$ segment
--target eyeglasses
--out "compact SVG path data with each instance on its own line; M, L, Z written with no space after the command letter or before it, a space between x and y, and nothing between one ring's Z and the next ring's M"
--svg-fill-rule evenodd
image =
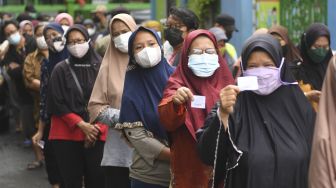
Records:
M82 44L86 42L86 40L84 39L73 39L75 40L70 40L66 43L69 45Z
M209 54L217 54L217 52L215 48L209 48L202 50L204 49L193 48L195 49L191 49L189 55L200 55L204 53Z
M180 29L186 25L182 24L172 24L172 25L165 23L164 25L164 29L171 28Z

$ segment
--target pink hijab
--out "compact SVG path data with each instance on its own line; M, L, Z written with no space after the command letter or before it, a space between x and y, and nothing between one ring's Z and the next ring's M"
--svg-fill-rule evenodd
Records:
M32 22L28 20L24 20L20 22L19 26L21 31L23 31L26 24L27 25L28 23L28 25L32 25L31 26L34 31L34 26Z
M315 127L312 150L310 166L309 173L309 188L336 188L336 121L336 57L334 56L329 63L329 66L324 80L322 89L322 93L319 104L319 110L317 116Z
M72 26L74 23L73 18L70 14L66 13L61 13L57 15L55 19L55 22L60 23L61 20L65 19L69 22L69 26Z

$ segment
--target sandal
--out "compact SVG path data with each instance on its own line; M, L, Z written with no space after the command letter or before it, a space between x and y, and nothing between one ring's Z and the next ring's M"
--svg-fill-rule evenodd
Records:
M30 163L27 165L27 170L32 170L37 169L43 167L43 162L41 161L34 161Z

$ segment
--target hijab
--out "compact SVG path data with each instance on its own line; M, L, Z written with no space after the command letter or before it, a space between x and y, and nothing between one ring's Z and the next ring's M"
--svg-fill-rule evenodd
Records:
M47 68L50 75L52 71L56 64L60 62L69 57L68 51L67 50L65 46L64 49L60 52L53 51L49 49L49 56L48 61L43 63L45 67L46 66ZM52 22L45 26L43 32L44 37L46 38L46 36L47 30L52 29L56 31L62 36L63 36L64 32L60 24L56 23L57 22Z
M336 131L336 116L335 118L336 110L336 59L334 56L331 60L328 67L324 83L323 82L322 93L319 104L319 109L315 126L314 136L312 150L311 163L310 161L309 180L310 188L318 188L322 187L327 188L331 188L336 186L335 176L336 174L336 139L335 135Z
M140 121L146 129L153 133L155 137L162 139L168 139L159 119L158 109L157 107L162 98L164 89L169 77L172 73L174 69L169 65L163 54L163 50L161 40L155 31L140 26L131 36L129 40L129 52L130 60L129 64L135 68L127 72L125 78L124 90L123 93L121 107L119 122L121 123L130 122L136 122ZM150 68L142 68L141 66L137 65L134 59L133 45L135 38L139 31L145 31L151 33L156 39L161 49L161 60L158 65Z
M92 122L96 119L99 114L101 110L109 106L113 108L120 109L121 101L122 94L124 85L124 79L129 59L128 54L120 52L115 46L113 41L112 32L112 25L115 20L119 20L125 23L129 28L133 32L136 28L136 24L134 20L131 15L125 14L118 14L114 16L110 22L110 33L111 39L108 47L102 61L101 67L98 74L91 97L89 102L88 109L90 113L90 121Z
M21 21L19 25L21 32L23 31L26 24L30 25L34 31L34 27L32 22L28 20L23 20L22 23Z
M242 91L238 94L233 113L229 115L228 130L231 144L225 146L220 143L219 148L228 147L227 152L216 158L226 161L227 166L218 166L217 171L225 171L227 174L223 177L228 177L226 187L244 188L249 187L287 187L298 188L307 187L308 168L309 162L311 143L315 118L314 111L298 85L282 85L272 93L264 96L258 95L251 91ZM275 38L268 34L254 35L247 40L243 48L242 55L242 65L245 70L247 66L247 61L253 52L261 50L265 52L271 57L278 69L281 63L282 53L280 43ZM291 79L291 74L282 74L282 79Z
M66 13L61 13L57 15L55 19L55 22L60 23L60 22L62 19L66 19L69 23L69 26L72 26L74 23L73 18L70 14Z
M300 46L300 52L303 59L303 62L297 76L297 80L302 80L306 84L311 84L314 90L318 90L322 89L323 80L330 60L332 56L332 51L330 47L330 33L328 28L324 24L318 23L314 23L302 34ZM311 58L309 57L308 52L311 47L317 39L322 36L328 37L329 45L329 50L325 58L321 63L317 63L313 62Z
M285 42L286 43L284 47L282 47L282 49L285 59L286 57L285 61L289 63L294 63L298 61L302 61L299 53L298 50L294 45L289 38L287 28L284 27L279 25L274 25L276 26L272 26L268 31L268 33L273 34L279 35Z
M205 118L212 108L215 103L219 98L219 93L221 89L230 84L234 83L232 76L225 60L219 55L218 56L219 62L220 67L215 71L213 75L207 78L201 78L196 76L188 66L188 53L193 40L200 36L205 36L209 38L213 43L215 47L218 54L220 54L217 44L216 40L213 34L206 30L196 30L189 33L186 38L183 45L182 50L180 62L172 76L170 77L166 88L164 92L164 98L167 98L173 96L178 88L183 87L189 88L194 95L201 95L206 97L206 105L205 109L201 109L191 108L190 104L186 105L187 112L185 122L186 126L193 137L196 139L195 132L203 126Z
M76 58L70 54L69 61L68 65L64 60L56 66L52 73L51 78L48 89L48 96L52 96L47 98L47 106L49 113L59 116L70 113L75 113L81 116L84 121L89 121L89 117L86 109L93 87L96 77L98 73L101 61L100 57L94 49L91 43L89 43L90 46L88 52L81 58ZM85 41L89 41L90 39L87 29L83 26L78 24L74 24L76 25L71 26L65 36L67 40L70 33L75 30L81 32L85 39ZM70 71L69 65L73 69L82 89L83 93L83 97L82 97L73 77Z

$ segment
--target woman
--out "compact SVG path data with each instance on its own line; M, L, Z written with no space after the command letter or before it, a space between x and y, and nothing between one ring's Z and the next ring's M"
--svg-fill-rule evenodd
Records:
M303 59L303 63L298 67L298 71L296 77L299 82L301 88L305 93L305 94L312 104L315 110L317 110L318 103L320 96L323 82L327 67L330 60L332 56L332 51L330 45L330 33L328 28L324 24L318 23L314 23L308 28L301 38L300 49L301 56Z
M173 69L167 62L163 55L162 45L159 37L155 31L140 26L131 36L129 42L129 52L130 60L127 73L126 74L123 94L121 106L119 123L116 126L117 129L122 129L127 139L134 148L132 163L130 167L130 173L132 188L168 188L170 181L170 172L169 168L170 150L168 147L167 136L159 120L157 106L162 98L163 90Z
M233 83L233 79L224 59L220 56L215 37L209 31L203 30L196 30L187 35L186 39L182 48L181 61L176 70L169 80L159 107L159 112L161 121L169 133L170 138L172 179L174 188L198 187L202 188L207 186L210 172L208 167L203 164L197 154L196 147L196 138L195 134L198 129L202 127L206 116L210 111L212 107L218 99L219 90L227 85ZM190 103L195 96L192 95L197 95L205 97L202 102L203 107L199 108L192 107Z
M128 188L130 187L129 173L129 168L131 161L131 149L121 137L120 131L114 130L111 126L118 122L119 113L124 83L124 79L129 59L128 52L128 40L133 31L136 29L136 24L133 18L127 14L118 14L113 17L110 23L110 32L111 40L102 62L88 106L88 108L90 115L90 122L99 122L109 126L107 138L104 148L104 154L101 164L103 167L105 175L105 187L109 188L113 187Z
M335 132L336 134L335 125L336 103L335 99L336 93L336 58L334 57L330 61L325 78L322 89L322 93L319 105L319 112L317 116L317 120L315 126L314 136L312 149L312 153L309 172L309 188L329 188L336 187L335 176L335 166L336 162L335 153L336 149L335 146Z
M24 35L24 34L28 35L32 37L34 36L34 27L31 21L27 20L25 20L21 22L20 23L19 25L21 33Z
M69 58L57 64L52 73L48 88L47 109L51 115L51 125L49 138L52 142L60 172L64 182L64 187L69 188L81 188L84 179L85 187L103 187L104 179L100 163L103 152L103 147L106 135L106 130L104 125L93 124L89 123L89 115L86 108L100 66L101 58L93 49L90 43L90 39L87 31L85 27L80 25L71 26L65 36L67 48L70 54Z
M302 188L307 187L308 177L308 169L315 113L297 84L291 84L294 80L286 68L279 42L268 34L254 35L248 39L244 46L242 54L242 68L243 76L257 77L258 89L251 91L240 91L239 86L229 85L220 91L220 104L216 105L206 120L204 128L198 134L198 147L201 158L206 164L214 166L215 178L214 187L223 187L223 185L219 186L220 182L227 188L285 187L296 188Z
M301 64L302 60L302 59L298 50L294 45L290 39L288 35L288 31L285 27L278 25L275 26L272 26L268 31L269 35L270 34L278 40L279 40L285 59L286 63L287 63L290 65L294 65L298 63L299 61Z
M65 59L69 57L68 52L64 46L62 39L64 32L60 24L56 23L50 23L44 27L43 33L43 37L45 38L48 48L48 52L49 58L42 61L41 68L40 91L40 110L39 114L40 118L39 123L38 130L32 139L34 144L38 145L42 139L45 142L43 150L48 178L49 183L51 184L53 188L58 188L63 185L63 183L55 157L55 153L51 143L48 138L50 129L50 115L47 111L46 103L48 95L47 94L49 80L52 72L56 64Z
M55 22L60 24L62 27L65 33L66 33L70 26L71 27L74 23L73 18L70 14L66 13L61 13L57 15L55 19Z
M90 37L93 43L93 46L95 46L95 41L96 41L98 37L102 37L101 33L98 33L96 30L96 26L92 19L85 19L83 22L83 24L87 29Z
M40 88L40 75L41 65L44 60L48 58L48 47L44 38L43 33L44 25L37 25L34 32L36 41L38 47L36 51L31 53L26 57L25 62L23 68L23 73L25 85L30 92L34 99L34 111L33 109L34 117L35 127L32 127L32 135L29 137L32 137L38 127L39 122ZM36 157L36 161L31 162L33 163L28 164L27 169L32 170L43 166L43 156L41 148L37 147L39 146L34 143L33 148Z
M166 27L164 31L164 34L165 38L169 43L165 45L165 50L170 50L168 49L173 48L173 52L169 58L168 60L171 65L176 66L177 66L180 61L181 51L183 44L183 42L188 33L199 28L199 20L196 14L190 10L185 8L180 8L172 7L169 11L169 15L167 19Z

